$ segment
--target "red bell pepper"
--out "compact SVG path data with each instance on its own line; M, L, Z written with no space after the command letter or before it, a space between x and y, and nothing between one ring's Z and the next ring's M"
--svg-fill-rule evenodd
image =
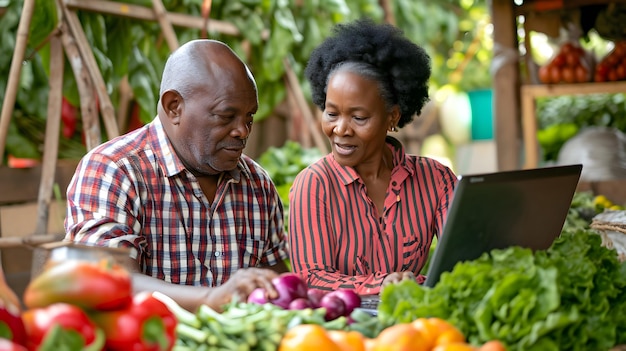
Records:
M0 338L6 339L15 343L25 345L26 341L26 334L23 322L21 316L20 302L13 290L7 285L1 263L0 266ZM0 348L0 350L4 350L4 348Z
M174 314L169 310L165 304L147 292L142 292L135 295L131 304L126 309L115 311L98 312L93 314L92 318L99 327L103 329L106 335L106 351L158 351L171 350L176 340L176 330L177 320Z
M54 303L61 302L70 303L87 310L111 310L123 308L131 302L132 294L131 275L127 270L108 259L97 262L70 259L53 265L47 268L30 282L23 295L24 303L28 308L35 308L44 307Z
M57 350L80 351L97 351L102 350L105 342L105 336L103 332L88 316L83 310L76 306L65 303L55 303L43 308L36 308L25 311L22 316L28 336L28 346L30 350L47 351Z

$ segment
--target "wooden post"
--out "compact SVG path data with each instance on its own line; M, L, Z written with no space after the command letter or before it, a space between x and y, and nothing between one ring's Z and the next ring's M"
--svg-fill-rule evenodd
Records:
M519 57L516 19L514 13L514 3L509 0L492 0L492 18L494 30L493 34L494 44L494 56L492 65L493 83L494 138L496 145L498 170L504 171L517 169L521 167L520 156L521 133L520 128L519 74L518 64Z
M44 145L44 151L38 199L38 209L37 224L35 234L47 234L48 226L48 217L49 207L52 195L52 188L55 177L56 165L57 161L61 119L61 108L63 92L64 55L60 36L60 32L50 38L50 63L49 92L46 125Z
M16 46L14 51L8 80L0 118L0 165L3 165L3 157L6 144L6 140L19 85L19 80L21 73L21 68L25 53L28 37L30 25L34 9L35 0L25 0L16 36Z

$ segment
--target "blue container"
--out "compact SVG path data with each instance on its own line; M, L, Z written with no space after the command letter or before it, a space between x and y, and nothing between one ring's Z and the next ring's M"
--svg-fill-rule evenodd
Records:
M471 111L471 140L488 140L493 139L493 122L492 99L492 89L484 89L482 90L475 90L467 93L469 98Z

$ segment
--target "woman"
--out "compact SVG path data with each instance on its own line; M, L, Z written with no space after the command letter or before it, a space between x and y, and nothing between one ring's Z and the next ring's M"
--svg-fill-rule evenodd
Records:
M332 152L300 173L295 180L290 192L289 221L290 256L293 269L307 280L309 287L330 290L341 288L353 289L361 295L378 294L382 286L405 279L424 280L419 274L426 261L433 237L440 234L456 182L456 176L449 168L430 158L408 155L399 141L386 133L396 131L412 121L428 100L428 81L430 74L430 58L424 50L407 39L395 26L376 24L370 20L360 20L349 24L338 25L332 35L313 51L304 73L311 84L313 102L323 111L322 128L330 141Z

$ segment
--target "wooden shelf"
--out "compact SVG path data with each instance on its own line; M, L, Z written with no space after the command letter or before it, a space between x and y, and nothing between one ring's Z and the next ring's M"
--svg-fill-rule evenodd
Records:
M520 90L521 100L522 129L525 153L525 157L524 168L534 168L538 166L539 162L539 147L536 134L538 129L536 114L536 107L535 100L539 97L550 97L566 95L583 95L601 93L607 93L611 94L620 93L626 93L626 81L621 81L617 82L604 82L600 83L596 82L572 84L548 84L522 85Z
M529 95L535 97L560 96L563 95L582 95L598 93L622 93L626 92L626 81L621 81L617 82L595 82L571 84L544 84L522 85L521 92L524 95Z

